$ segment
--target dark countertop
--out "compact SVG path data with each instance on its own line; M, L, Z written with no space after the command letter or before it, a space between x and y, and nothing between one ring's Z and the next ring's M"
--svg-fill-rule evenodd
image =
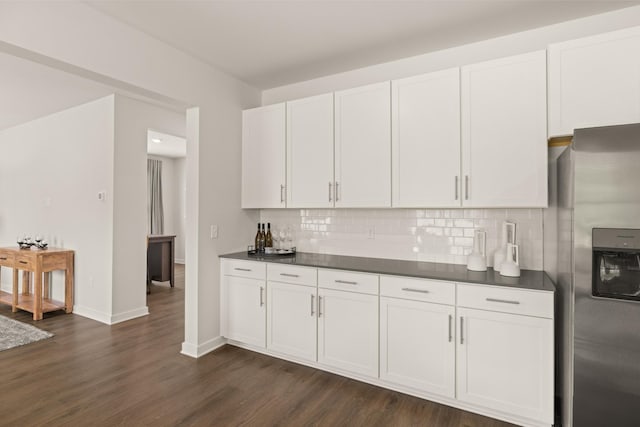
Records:
M420 278L483 284L541 291L555 292L555 286L547 274L543 271L521 270L521 277L515 278L502 276L491 268L484 272L475 272L467 270L465 265L373 258L334 255L299 252L292 256L279 256L271 255L263 256L249 255L245 252L238 252L219 256L223 258L284 264L364 272L386 275L406 276Z

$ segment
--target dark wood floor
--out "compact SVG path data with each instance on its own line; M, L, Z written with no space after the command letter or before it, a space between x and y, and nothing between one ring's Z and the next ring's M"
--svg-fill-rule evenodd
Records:
M459 426L496 427L508 424L288 362L229 346L224 347L197 360L179 354L183 338L184 286L173 288L154 285L148 298L151 315L109 327L81 316L49 313L42 321L32 322L28 313L12 313L8 307L0 306L0 314L36 325L55 334L53 338L0 353L0 426L225 426L229 425L264 426ZM176 280L184 280L184 271L179 269Z

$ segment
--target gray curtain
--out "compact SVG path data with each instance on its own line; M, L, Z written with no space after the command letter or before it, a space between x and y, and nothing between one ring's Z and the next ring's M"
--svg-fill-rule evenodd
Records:
M161 235L164 231L164 217L162 191L162 160L156 160L148 159L147 166L148 194L148 201L147 205L148 215L148 233L152 235Z

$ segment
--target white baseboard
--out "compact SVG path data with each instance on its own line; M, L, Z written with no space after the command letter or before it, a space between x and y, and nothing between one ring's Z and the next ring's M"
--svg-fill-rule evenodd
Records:
M146 306L133 310L113 315L95 310L90 308L74 305L73 313L108 325L112 325L149 314L148 307Z
M74 305L73 309L73 313L105 324L110 325L111 323L111 317L109 314L85 307Z
M213 351L222 346L226 344L226 339L220 336L218 336L199 345L194 344L185 342L182 343L182 349L181 354L195 358L198 358Z
M149 311L147 306L143 306L145 307L140 307L136 309L121 313L110 316L110 323L111 325L119 323L136 318L148 315Z

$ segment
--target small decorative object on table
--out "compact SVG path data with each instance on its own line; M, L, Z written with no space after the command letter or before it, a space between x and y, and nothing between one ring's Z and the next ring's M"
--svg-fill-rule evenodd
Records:
M48 248L48 243L39 235L35 237L35 241L32 241L30 236L25 235L25 236L17 238L17 243L20 249L31 249L34 245L38 249L42 250Z

